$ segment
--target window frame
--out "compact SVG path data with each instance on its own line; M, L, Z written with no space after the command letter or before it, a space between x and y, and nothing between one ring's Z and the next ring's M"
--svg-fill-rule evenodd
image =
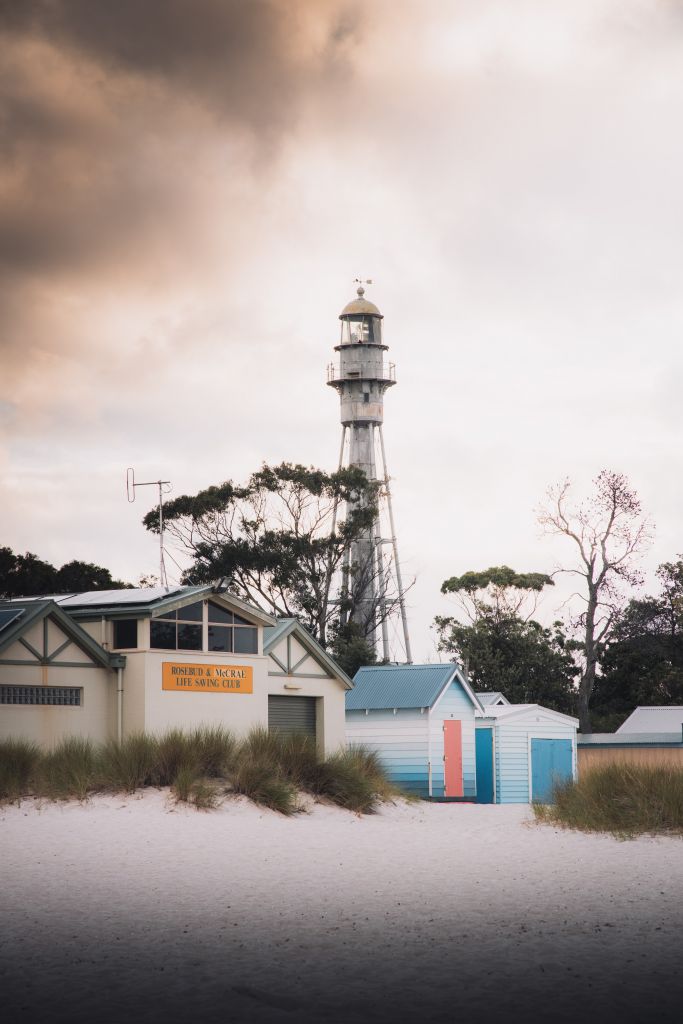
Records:
M233 610L218 604L207 597L193 603L202 605L202 620L182 618L183 606L171 612L149 618L149 651L186 653L249 656L257 656L261 655L259 636L259 626ZM152 641L153 626L156 622L175 626L176 635L176 647L156 647ZM201 647L197 649L178 646L178 630L181 625L186 626L200 626L202 634ZM215 650L210 648L209 631L211 627L225 628L230 630L231 650ZM237 630L244 639L249 632L251 641L243 640L249 646L253 646L254 650L236 651L236 636ZM211 608L216 608L219 614L212 618Z

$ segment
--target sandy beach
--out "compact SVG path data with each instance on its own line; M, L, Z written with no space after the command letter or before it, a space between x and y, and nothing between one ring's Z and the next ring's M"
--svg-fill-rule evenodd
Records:
M642 838L632 841L566 832L534 824L528 807L398 803L369 818L311 802L309 812L289 820L241 799L229 799L216 811L202 812L174 803L167 791L147 791L131 797L99 796L82 805L26 802L0 810L0 852L3 868L0 968L4 1007L15 1021L158 1020L241 1021L379 1021L535 1019L680 1020L683 973L682 941L683 841L675 838Z

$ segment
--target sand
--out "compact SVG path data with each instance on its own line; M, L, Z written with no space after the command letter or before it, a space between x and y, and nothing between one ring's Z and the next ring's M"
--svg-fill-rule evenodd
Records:
M203 812L175 804L166 791L148 791L132 797L99 796L84 804L25 803L0 809L1 896L0 987L3 1008L15 1021L330 1021L575 1020L681 1021L683 1001L683 841L677 838L641 838L629 842L534 825L529 807L397 803L368 818L312 802L310 812L289 820L241 799L228 799L217 811Z

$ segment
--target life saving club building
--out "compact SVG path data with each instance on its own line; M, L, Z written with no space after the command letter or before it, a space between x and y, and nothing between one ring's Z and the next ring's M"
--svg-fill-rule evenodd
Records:
M314 739L321 754L331 753L345 743L345 693L353 684L296 619L276 619L219 588L209 587L145 588L65 595L0 603L0 738L23 737L48 747L69 736L84 736L98 743L143 731L156 735L172 728L188 729L219 724L241 736L257 725L288 733L304 733Z

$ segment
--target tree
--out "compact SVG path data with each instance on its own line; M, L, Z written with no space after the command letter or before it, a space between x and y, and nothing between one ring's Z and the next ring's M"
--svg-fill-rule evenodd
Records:
M237 595L280 616L297 616L324 647L335 638L340 645L345 635L339 625L354 614L354 587L347 587L339 597L339 582L346 556L354 541L371 530L377 516L377 482L371 482L358 468L346 468L333 473L284 462L277 467L262 466L242 487L230 481L170 501L163 506L166 529L192 558L192 566L184 573L183 583L204 583L223 579ZM149 531L158 532L158 511L154 508L142 520ZM389 570L385 562L377 594L386 593ZM396 595L386 594L384 614L389 615L396 606ZM381 615L379 597L375 623Z
M464 663L475 689L481 691L500 691L513 703L539 703L563 712L572 712L574 704L573 682L577 672L570 644L558 621L550 628L545 628L531 618L542 589L554 583L550 577L539 573L518 573L504 565L451 578L442 585L442 592L456 595L469 621L469 625L453 617L438 616L435 621L439 636L438 647Z
M539 509L539 522L547 534L562 536L570 540L576 549L577 561L574 567L558 570L579 576L583 581L583 591L577 595L584 603L584 609L574 620L574 624L581 634L582 669L578 688L578 711L581 731L588 734L592 731L589 707L595 683L598 663L603 648L608 641L625 601L623 587L640 585L642 576L636 565L651 542L651 524L643 514L640 502L625 475L604 469L594 481L595 491L589 499L578 505L571 505L569 480L549 489L547 503Z
M658 594L630 601L615 622L608 642L604 645L600 659L600 674L596 676L592 703L593 715L599 716L601 729L610 730L618 726L637 705L683 704L683 557L678 562L660 564L656 574L661 586Z
M6 599L22 597L81 592L92 590L121 589L131 585L113 579L109 571L97 565L76 560L66 563L59 569L28 552L24 555L16 554L8 547L1 547L0 552L0 596Z
M483 614L498 619L518 615L524 610L528 619L535 611L538 597L544 587L555 584L550 576L538 573L517 573L508 566L492 567L482 571L470 571L459 577L452 577L443 582L441 589L442 593L456 595L460 605L471 622L476 622Z
M333 631L330 653L341 669L352 679L360 667L375 664L377 660L377 655L374 648L362 633L358 623L350 622L340 624Z

